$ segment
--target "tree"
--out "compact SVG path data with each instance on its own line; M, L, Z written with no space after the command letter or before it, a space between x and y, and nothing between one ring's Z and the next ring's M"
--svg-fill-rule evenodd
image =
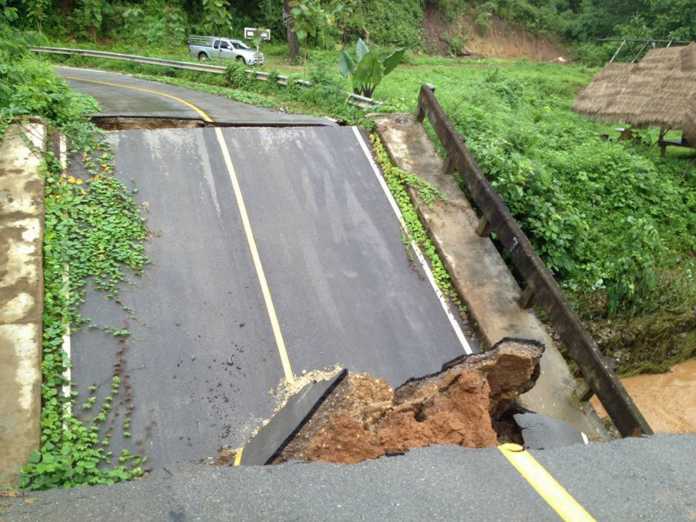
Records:
M7 0L0 0L0 23L5 23L9 24L13 22L17 19L18 15L16 7L9 6Z
M202 0L203 16L202 25L205 32L222 35L230 34L232 27L232 18L230 12L229 0Z
M319 42L322 35L330 28L336 26L336 17L343 9L342 3L335 3L331 9L324 8L319 0L299 0L291 9L291 13L293 29L299 42L306 46L308 39L312 38L315 43Z
M291 63L296 63L299 58L299 40L294 29L294 21L292 11L297 4L297 0L284 0L284 10L283 14L287 30L287 37L289 53L289 59Z
M81 29L86 32L92 41L96 41L98 31L100 30L102 25L104 4L103 0L81 0L77 13L78 24Z
M43 25L48 15L48 12L51 7L50 0L25 0L25 6L27 18L30 25L39 31L43 31Z

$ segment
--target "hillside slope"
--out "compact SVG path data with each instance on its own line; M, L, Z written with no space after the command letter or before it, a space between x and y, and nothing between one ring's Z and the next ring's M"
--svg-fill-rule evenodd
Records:
M567 59L568 53L561 44L543 36L533 34L521 26L494 16L490 18L486 28L477 26L475 15L471 13L463 14L452 21L435 6L427 5L424 12L423 29L423 38L425 50L429 53L447 55L468 54L468 52L486 57L507 58L526 58L538 61L547 61L556 60L560 57Z

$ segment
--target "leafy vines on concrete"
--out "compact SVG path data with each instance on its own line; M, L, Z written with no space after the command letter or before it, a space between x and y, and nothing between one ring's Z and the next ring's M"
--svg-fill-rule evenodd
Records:
M62 175L60 164L52 154L46 154L45 169L44 298L43 335L41 442L40 450L34 453L22 472L21 487L33 490L89 484L109 484L142 475L142 458L125 451L115 459L109 451L109 430L103 430L115 399L123 392L121 376L115 374L95 416L89 421L80 420L73 413L77 392L64 393L66 367L70 364L63 349L63 339L68 327L75 327L85 323L79 312L88 280L114 300L118 295L118 284L124 279L126 268L138 273L142 271L147 261L144 251L147 230L131 191L113 176L109 149L91 125L83 124L72 133L79 145L87 175L83 178ZM82 405L82 410L90 410L96 403L97 386L90 388L91 397Z
M423 202L428 205L442 196L437 190L425 181L396 167L391 161L382 143L376 134L371 134L371 140L375 157L383 172L385 180L402 214L406 227L407 240L412 241L419 247L428 260L437 285L444 295L462 308L457 294L452 284L451 278L435 247L419 217L407 190L409 186L415 188Z

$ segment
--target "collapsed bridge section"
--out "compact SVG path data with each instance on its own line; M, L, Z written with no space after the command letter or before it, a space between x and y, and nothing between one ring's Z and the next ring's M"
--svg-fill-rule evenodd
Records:
M115 151L116 177L138 188L137 199L145 211L152 236L147 248L151 263L141 280L135 278L120 291L123 308L90 292L82 313L96 324L130 329L129 339L116 338L102 329L85 329L72 335L73 376L81 391L93 386L106 389L116 366L129 392L112 415L128 415L128 436L119 422L110 422L114 455L124 448L147 455L152 469L203 459L224 446L242 445L262 419L270 417L276 400L270 393L280 382L314 368L339 365L371 373L395 385L412 376L439 370L442 363L471 350L460 325L435 291L432 278L403 241L403 230L358 132L348 127L255 128L213 128L118 131L108 135ZM76 163L70 173L80 176Z

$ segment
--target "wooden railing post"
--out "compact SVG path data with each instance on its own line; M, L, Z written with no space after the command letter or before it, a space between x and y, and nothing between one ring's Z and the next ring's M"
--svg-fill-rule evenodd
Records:
M417 121L422 123L427 115L427 108L426 106L428 103L426 92L434 96L435 88L433 85L427 84L423 84L419 93L419 97L418 108L416 117Z
M476 231L477 235L481 237L488 237L491 232L491 226L489 222L485 216L482 216L479 221Z

